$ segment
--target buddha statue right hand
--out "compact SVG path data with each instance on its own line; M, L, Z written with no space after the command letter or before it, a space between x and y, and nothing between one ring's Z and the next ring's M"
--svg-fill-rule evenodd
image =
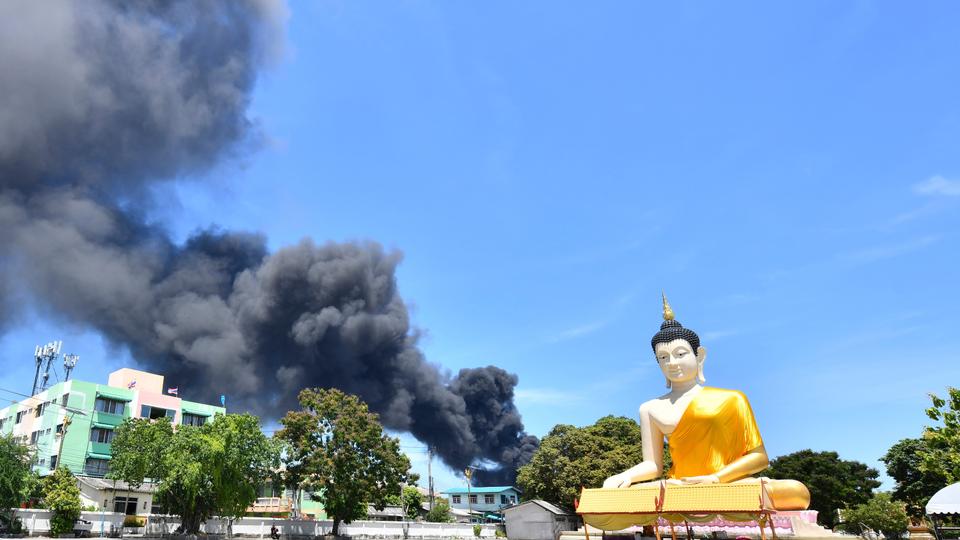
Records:
M606 479L603 484L602 488L625 488L630 486L632 482L631 476L624 472L612 476Z

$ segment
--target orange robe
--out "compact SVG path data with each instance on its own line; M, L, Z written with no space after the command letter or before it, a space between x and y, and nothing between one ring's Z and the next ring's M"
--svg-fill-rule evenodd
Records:
M680 478L715 474L730 463L763 444L752 409L745 395L740 391L704 387L692 400L683 414L673 433L667 438L673 464L669 472L669 478Z

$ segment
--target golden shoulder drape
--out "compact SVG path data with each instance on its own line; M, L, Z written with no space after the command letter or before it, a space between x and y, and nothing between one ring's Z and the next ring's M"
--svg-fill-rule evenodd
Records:
M669 477L679 478L714 474L730 463L763 444L752 409L745 395L740 391L705 387L690 403L674 431L667 439L673 462Z

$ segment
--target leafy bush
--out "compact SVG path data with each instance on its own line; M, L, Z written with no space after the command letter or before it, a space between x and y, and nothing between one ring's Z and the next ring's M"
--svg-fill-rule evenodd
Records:
M844 520L843 527L846 531L854 534L865 535L869 530L882 533L887 539L898 538L907 531L909 519L903 504L892 500L889 493L878 493L872 499L865 503L844 511L843 516Z
M21 519L17 516L0 514L0 531L17 535L21 533L23 528Z
M75 521L80 518L81 510L80 492L75 477L66 467L60 467L52 474L44 479L43 488L43 501L45 505L53 514L50 521L50 531L53 536L73 532Z
M449 504L447 500L441 497L437 497L434 501L434 506L425 516L425 521L429 522L448 523L453 521L453 517L451 515Z
M495 531L495 536L498 538L505 538L507 537L506 532L502 530L498 527Z
M140 527L144 526L145 522L145 518L140 517L131 515L127 515L124 519L123 526L126 527Z
M476 523L473 527L473 532L475 536L476 537L480 537L482 530L482 525Z

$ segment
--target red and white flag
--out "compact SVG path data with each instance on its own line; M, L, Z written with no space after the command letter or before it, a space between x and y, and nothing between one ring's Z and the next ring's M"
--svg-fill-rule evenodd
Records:
M173 387L168 389L167 391L169 395L177 396L178 394L178 387Z

